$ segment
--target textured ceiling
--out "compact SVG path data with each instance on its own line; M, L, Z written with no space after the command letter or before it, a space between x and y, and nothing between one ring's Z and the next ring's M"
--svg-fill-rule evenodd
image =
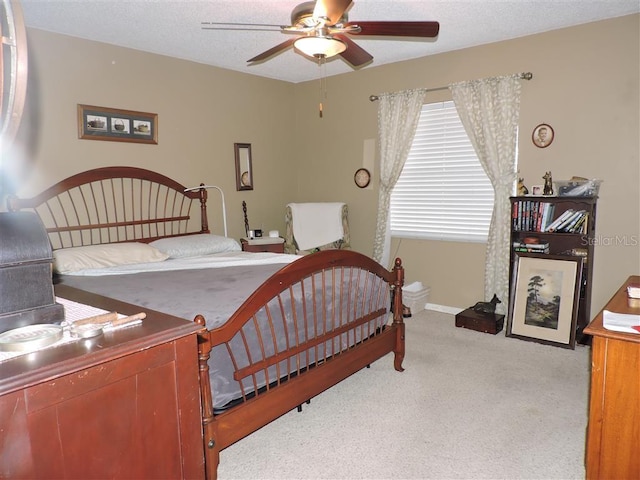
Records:
M302 1L294 0L209 0L21 0L26 26L48 31L174 57L252 74L296 83L319 78L318 68L312 61L290 49L261 64L248 66L245 61L291 37L276 31L217 31L201 29L201 22L232 22L289 25L291 10ZM349 21L382 20L434 20L440 22L440 34L436 39L420 40L373 39L353 36L354 40L375 58L362 69L395 62L533 34L570 26L640 12L639 0L397 0L391 1L355 0L349 11ZM339 57L335 57L326 63L324 74L328 76L353 71L352 67Z

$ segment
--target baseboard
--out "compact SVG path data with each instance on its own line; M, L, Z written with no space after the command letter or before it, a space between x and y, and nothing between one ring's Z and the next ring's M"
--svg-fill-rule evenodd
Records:
M448 306L428 303L424 306L426 310L431 310L450 314L455 315L459 313L464 310L463 308Z

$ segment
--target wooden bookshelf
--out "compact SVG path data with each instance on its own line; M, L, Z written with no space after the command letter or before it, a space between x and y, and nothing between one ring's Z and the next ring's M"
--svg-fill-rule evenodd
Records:
M547 253L551 255L571 256L578 255L583 257L583 265L576 325L576 341L584 344L590 342L590 336L582 332L590 320L590 313L595 235L597 197L543 196L516 196L510 198L512 211L510 245L510 297L513 286L513 269L517 256L516 245L525 243L525 239L536 238L541 245L548 244L548 248L543 252L539 252L532 248L532 253ZM564 215L567 220L571 211L574 216L572 225L570 220L560 228L552 223Z

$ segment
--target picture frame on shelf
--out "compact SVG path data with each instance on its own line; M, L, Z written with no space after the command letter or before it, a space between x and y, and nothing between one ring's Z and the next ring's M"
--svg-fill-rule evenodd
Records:
M517 252L513 268L511 295L508 316L506 336L567 348L575 349L577 313L578 309L580 281L582 274L582 257Z
M80 139L156 144L158 143L158 115L154 113L143 112L88 105L78 104L77 108L78 120L78 134Z
M543 194L544 189L543 185L533 185L531 188L531 194L534 196L542 196Z

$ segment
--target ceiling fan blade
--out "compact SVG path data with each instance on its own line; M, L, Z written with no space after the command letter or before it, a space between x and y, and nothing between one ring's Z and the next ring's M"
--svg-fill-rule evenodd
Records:
M352 0L317 0L313 13L313 18L329 18L327 25L334 25L339 21L344 13L351 4Z
M347 35L340 34L336 34L332 36L342 41L347 45L347 49L339 55L353 66L356 67L363 65L371 61L373 57L361 47L351 40Z
M439 32L439 23L435 21L364 21L360 22L349 22L344 26L360 26L360 32L349 32L358 35L400 36L413 37L436 37Z
M261 24L229 22L201 22L202 28L204 30L232 30L255 31L275 31L282 30L284 26L272 24Z
M293 45L297 38L291 38L260 54L252 58L247 61L249 63L256 63L267 59L285 50Z

